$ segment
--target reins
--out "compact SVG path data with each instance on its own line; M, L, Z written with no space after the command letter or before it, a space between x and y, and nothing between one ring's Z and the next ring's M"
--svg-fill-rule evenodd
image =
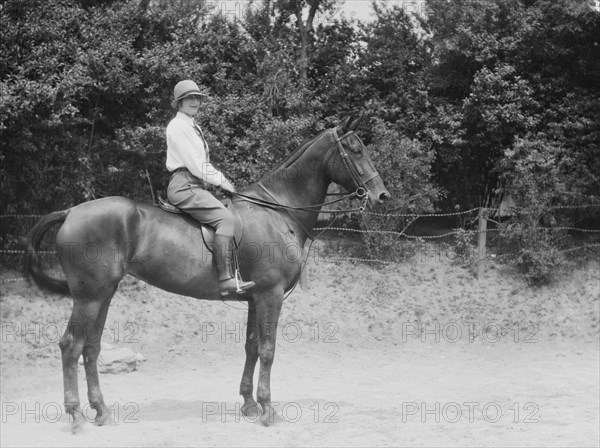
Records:
M340 210L332 210L325 212L331 214L343 214L353 212L358 212L362 213L366 207L368 199L368 189L365 185L379 174L377 174L363 182L362 177L363 171L358 169L348 155L341 142L350 135L355 134L351 130L339 138L335 127L332 131L335 139L334 143L339 153L345 169L350 175L356 186L356 191L345 195L337 199L317 204L300 207L291 206L279 203L260 180L257 184L274 200L271 201L258 197L249 196L238 192L231 192L231 194L246 201L269 208L320 213L322 207L334 204L345 200L357 198L362 200L360 207Z
M325 213L335 214L339 214L359 211L360 212L364 211L368 199L367 192L360 186L355 192L343 195L341 198L319 204L311 205L303 207L298 207L287 205L272 201L270 201L257 197L250 196L237 192L229 193L244 200L250 202L269 208L321 213L320 208L340 202L349 199L359 198L363 200L360 207L341 210L334 210L328 211ZM272 197L269 192L263 184L259 182L258 185L265 190Z

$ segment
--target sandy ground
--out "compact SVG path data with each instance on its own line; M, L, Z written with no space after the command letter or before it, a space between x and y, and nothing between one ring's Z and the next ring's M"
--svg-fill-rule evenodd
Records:
M309 290L297 291L284 303L271 389L279 416L269 428L241 416L238 392L243 363L245 304L200 302L164 293L129 278L114 298L105 332L106 342L135 349L148 359L133 373L100 375L104 396L118 424L102 427L86 424L81 434L71 435L67 417L62 414L62 379L53 330L69 317L70 300L45 295L23 283L4 284L2 302L2 420L0 428L1 446L416 446L599 446L599 396L598 291L600 275L595 261L561 279L559 286L531 290L509 273L491 269L486 282L476 282L468 271L446 263L393 265L381 268L347 265L311 264L309 271ZM85 397L85 380L80 368L80 394ZM14 324L33 331L15 335Z
M58 370L41 372L28 378L29 390L3 403L2 446L340 446L598 446L599 387L597 347L548 344L448 344L414 343L378 350L344 346L302 343L294 345L281 344L273 374L273 395L277 398L280 418L268 428L239 415L240 403L236 394L240 373L241 354L226 356L215 353L173 368L144 368L128 374L103 376L104 394L119 425L100 427L88 423L81 434L71 436L66 417L59 419L61 378ZM13 402L18 408L6 407Z

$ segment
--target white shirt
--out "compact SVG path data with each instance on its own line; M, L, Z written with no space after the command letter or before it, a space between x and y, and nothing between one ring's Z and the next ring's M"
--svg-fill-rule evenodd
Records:
M166 167L171 172L179 168L184 167L188 169L193 175L206 182L214 185L219 186L226 181L224 175L213 166L209 161L207 153L208 151L208 146L202 135L199 127L196 133L195 124L192 118L179 111L168 125L166 130L167 146L167 152Z

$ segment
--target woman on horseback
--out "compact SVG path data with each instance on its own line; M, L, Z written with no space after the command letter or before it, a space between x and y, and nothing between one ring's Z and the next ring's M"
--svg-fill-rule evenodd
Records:
M203 100L208 96L200 90L196 83L190 80L178 82L174 89L174 98L171 105L178 112L166 128L167 150L166 166L171 175L167 191L167 196L170 202L203 224L209 225L215 229L214 255L218 276L220 294L226 295L239 289L244 291L254 286L254 282L236 282L232 268L232 255L235 220L233 214L207 190L213 185L229 192L234 192L234 185L209 162L209 149L201 129L194 119Z

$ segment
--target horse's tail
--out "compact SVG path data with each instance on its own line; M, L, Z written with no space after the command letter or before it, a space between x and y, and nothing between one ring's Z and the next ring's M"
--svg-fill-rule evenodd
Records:
M27 238L27 248L25 257L24 270L25 275L33 279L37 285L41 288L54 293L66 295L70 294L70 290L68 284L65 280L53 278L47 275L43 270L41 264L41 260L38 252L42 240L44 236L52 226L63 223L68 215L70 210L65 210L53 212L43 217L31 230Z

